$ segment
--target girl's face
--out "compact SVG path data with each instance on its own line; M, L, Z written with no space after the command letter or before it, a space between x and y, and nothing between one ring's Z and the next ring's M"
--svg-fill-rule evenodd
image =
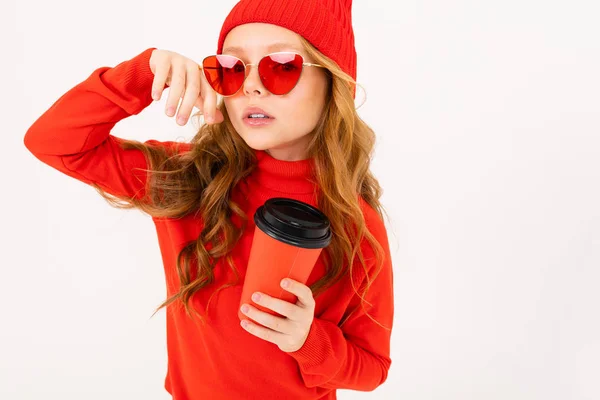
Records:
M252 65L249 69L248 75L242 87L235 95L224 98L224 103L233 125L238 133L251 148L258 150L265 150L276 159L291 161L307 159L307 146L310 140L309 134L315 127L324 109L327 86L327 80L324 68L308 66L304 67L297 85L286 95L275 95L266 90L261 81L256 66ZM227 34L223 47L223 54L236 56L246 63L257 64L262 57L270 53L282 51L291 51L301 54L305 62L316 63L304 51L298 35L294 32L280 26L263 23L250 23L235 27ZM273 118L267 125L261 126L248 125L245 115L247 107L259 107Z

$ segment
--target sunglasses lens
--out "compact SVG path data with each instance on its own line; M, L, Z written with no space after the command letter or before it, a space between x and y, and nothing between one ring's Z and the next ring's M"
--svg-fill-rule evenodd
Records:
M241 60L235 57L227 55L215 55L204 58L203 67L204 74L212 88L218 93L224 96L229 96L235 94L241 87L244 81L245 75L245 67Z
M300 54L280 52L264 57L260 62L258 68L263 85L272 93L278 95L282 95L291 91L297 83L301 74L303 65L303 60Z

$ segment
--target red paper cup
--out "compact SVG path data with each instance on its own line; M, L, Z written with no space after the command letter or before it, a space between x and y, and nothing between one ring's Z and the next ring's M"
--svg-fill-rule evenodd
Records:
M297 302L297 297L280 286L280 281L288 277L305 285L322 250L329 245L331 238L330 223L327 217L315 207L303 202L286 198L273 198L266 201L263 206L259 207L254 216L256 225L241 297L240 306L245 303L251 305L264 312L281 317L278 313L257 304L251 299L253 293L258 292L293 303ZM240 319L249 319L238 309L238 315Z

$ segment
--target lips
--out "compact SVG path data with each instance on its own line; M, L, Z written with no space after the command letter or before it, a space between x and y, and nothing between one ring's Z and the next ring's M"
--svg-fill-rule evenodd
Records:
M262 114L266 117L270 119L274 119L274 117L261 108L255 107L249 107L244 110L243 117L244 119L248 119L251 114Z

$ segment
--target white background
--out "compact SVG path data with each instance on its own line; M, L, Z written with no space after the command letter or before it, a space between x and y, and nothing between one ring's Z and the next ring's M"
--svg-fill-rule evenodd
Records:
M597 1L355 1L353 10L358 58L358 81L367 89L368 99L358 112L379 136L372 168L384 188L383 202L391 217L387 222L393 256L396 306L392 346L392 365L387 382L371 393L339 390L339 399L481 400L504 399L600 399L600 324L599 320L600 238L600 10ZM166 294L160 255L152 221L139 212L114 210L90 187L61 174L38 161L23 145L25 131L57 98L101 66L113 66L153 46L179 52L197 61L215 52L221 24L235 1L11 1L0 5L1 55L2 195L0 302L0 399L169 399L163 388L166 362L164 310L149 319ZM180 127L164 114L165 96L138 115L118 123L113 134L137 140L191 138L197 126Z

